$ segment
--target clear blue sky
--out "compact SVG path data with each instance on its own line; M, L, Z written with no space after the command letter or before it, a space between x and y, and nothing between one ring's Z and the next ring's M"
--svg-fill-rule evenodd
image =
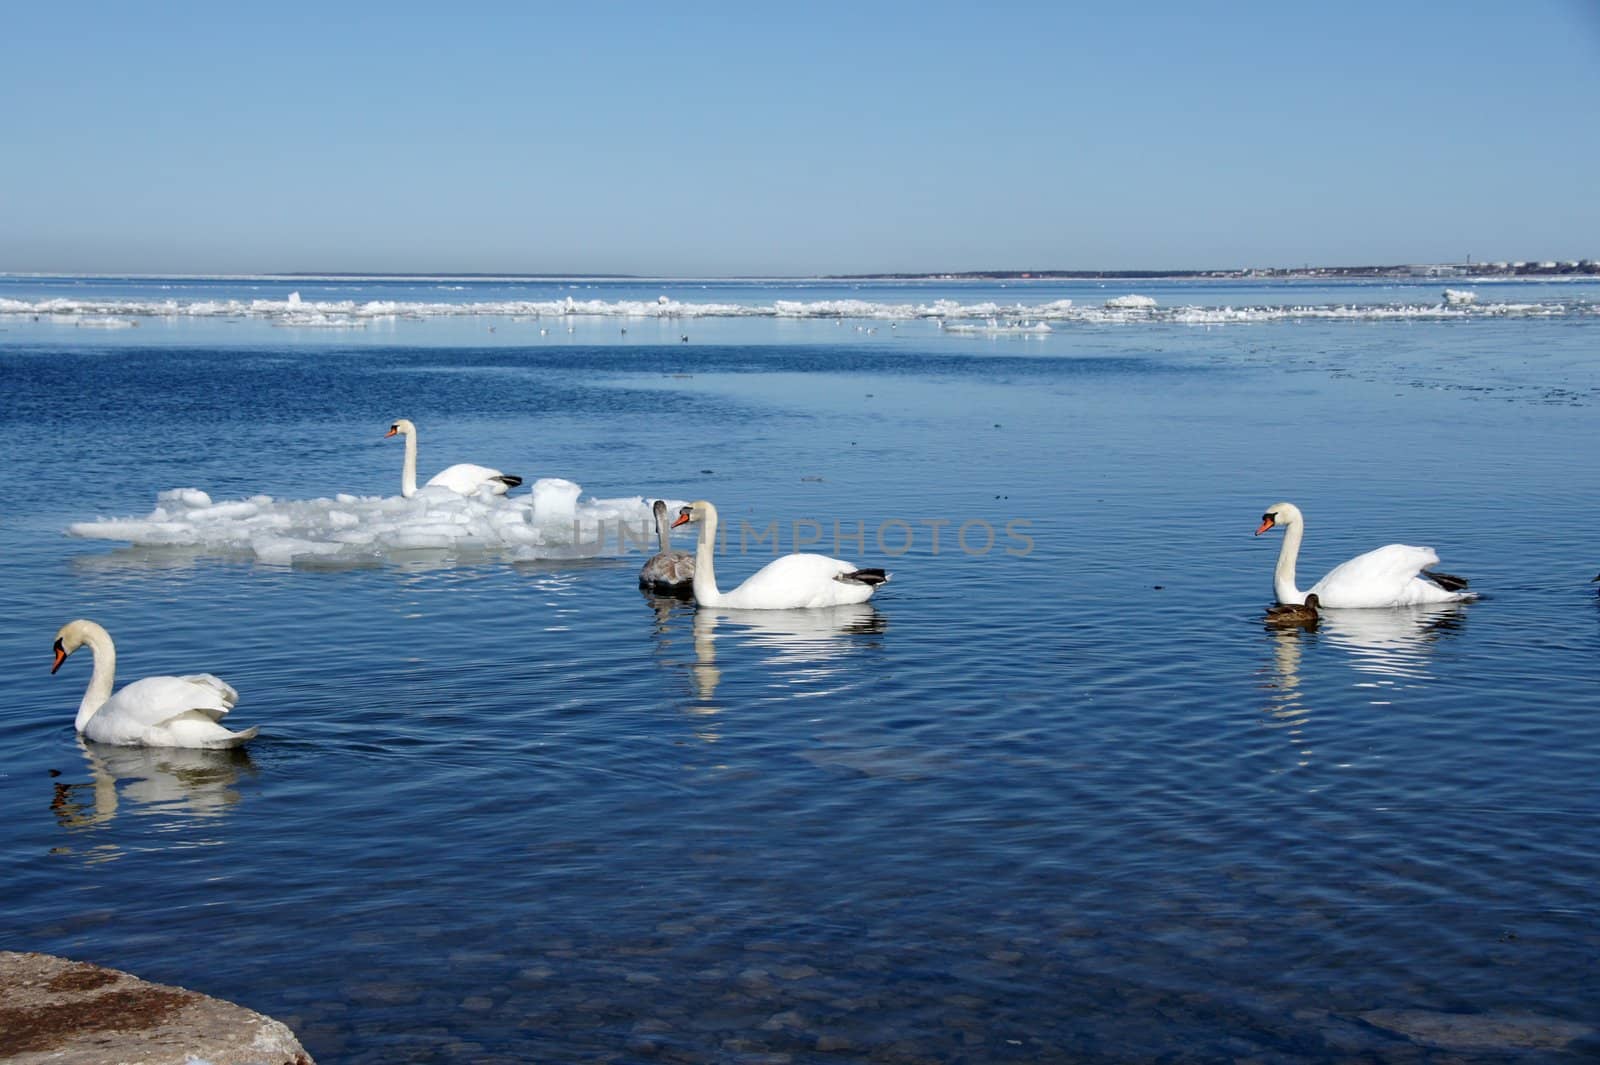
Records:
M0 25L0 271L143 272L383 271L621 273L684 276L1026 268L1180 268L1600 257L1600 0L1422 2L1073 4L1058 3L785 5L589 4L536 9L524 4L9 4Z

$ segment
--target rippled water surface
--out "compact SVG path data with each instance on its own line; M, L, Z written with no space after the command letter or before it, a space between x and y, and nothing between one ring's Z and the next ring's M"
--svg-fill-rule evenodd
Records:
M930 319L436 315L339 330L230 317L137 316L138 327L89 329L107 310L0 314L0 562L9 608L0 619L3 947L67 954L236 1000L289 1022L323 1062L1578 1061L1600 1054L1600 773L1597 447L1600 329L1593 286L1521 286L1501 299L1550 313L1058 320L1048 332L953 331ZM727 587L797 541L894 574L869 605L823 612L721 612L639 593L639 551L610 542L576 559L478 546L317 561L68 538L73 522L149 515L162 490L197 487L216 501L394 495L400 446L380 436L401 415L420 426L422 474L460 460L580 483L587 498L712 499L731 530L717 573ZM120 678L213 670L242 692L231 724L263 728L243 754L86 747L72 733L88 652L48 675L55 629L75 616L100 620L118 640ZM1328 613L1314 631L1262 627L1280 535L1251 537L1265 506L1282 499L1307 512L1303 583L1355 553L1392 541L1432 545L1483 597L1454 609ZM1426 306L1439 289L1083 285L1024 294L1033 303L1150 292L1162 307ZM782 287L727 295L667 284L627 298L790 300ZM929 298L911 287L851 296L893 306ZM969 304L1020 297L994 286L946 295Z

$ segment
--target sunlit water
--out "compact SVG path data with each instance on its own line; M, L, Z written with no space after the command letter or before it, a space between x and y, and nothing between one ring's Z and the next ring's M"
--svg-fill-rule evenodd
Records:
M1194 324L1172 308L1433 306L1440 286L1106 285L833 288L807 297L776 283L705 295L693 284L624 284L581 299L693 302L864 299L877 306L1155 297L1165 317L1058 318L1048 332L1006 332L1007 316L890 317L402 315L347 327L298 327L275 309L257 317L35 310L71 282L7 279L0 293L27 305L0 317L0 569L4 574L0 859L7 869L0 946L67 954L236 1000L289 1022L324 1062L567 1061L1568 1061L1599 1053L1600 873L1596 446L1600 337L1594 285L1476 286L1482 302L1545 308L1537 313L1294 315ZM197 487L217 501L394 496L401 449L381 434L400 415L419 423L422 473L461 460L580 483L587 498L711 498L731 530L717 573L727 587L795 540L894 574L870 605L824 613L704 611L637 591L638 550L609 544L574 559L476 546L280 564L234 550L125 546L65 536L76 521L148 517L162 490ZM244 754L83 748L71 731L88 652L48 675L55 629L79 615L103 622L118 640L120 677L214 670L243 693L230 725L263 728ZM1251 538L1265 506L1286 498L1307 512L1302 584L1348 556L1391 540L1432 545L1484 598L1452 610L1329 613L1315 632L1263 628L1279 534ZM319 299L310 285L210 283L242 300ZM510 286L393 299L534 299ZM94 298L151 299L150 282L100 282Z

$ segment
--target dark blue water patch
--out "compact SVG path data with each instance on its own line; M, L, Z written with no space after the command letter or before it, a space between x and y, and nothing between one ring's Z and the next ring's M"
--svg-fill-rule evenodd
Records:
M793 345L754 348L745 346L647 347L623 351L579 347L528 349L325 349L243 350L90 348L74 347L11 347L0 358L12 399L0 416L30 426L52 419L162 417L183 413L193 420L222 425L324 415L336 411L381 421L388 412L426 395L426 413L484 413L502 406L519 410L553 409L587 413L616 413L651 402L649 395L587 386L596 375L809 373L835 375L859 372L930 379L973 377L999 383L1153 372L1190 373L1194 368L1170 365L1154 355L1062 359L865 352L842 348Z

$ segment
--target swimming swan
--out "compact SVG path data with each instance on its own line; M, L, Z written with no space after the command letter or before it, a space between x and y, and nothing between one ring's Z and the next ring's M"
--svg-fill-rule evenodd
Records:
M714 505L702 500L683 507L673 527L694 521L700 525L693 578L694 599L698 605L748 609L785 609L827 607L864 602L872 596L878 587L890 579L883 569L859 569L848 562L819 555L794 553L774 560L727 594L719 591L714 580L713 554L718 518Z
M668 507L664 500L656 500L652 506L657 531L659 551L644 563L639 574L639 584L652 592L678 593L690 590L695 570L695 558L687 552L672 549L670 545L671 534L668 519Z
M111 636L101 625L80 618L65 625L58 631L54 645L55 659L51 672L55 673L69 655L87 643L94 658L93 672L75 720L75 728L88 740L115 745L196 748L222 748L239 746L257 735L257 726L235 733L217 723L234 707L239 695L231 685L211 674L148 677L127 685L113 695L116 655Z
M474 495L481 487L488 487L494 495L505 495L510 489L522 485L522 477L505 474L496 469L463 462L449 467L429 479L426 486L440 486L463 495ZM415 425L409 420L401 418L394 421L384 438L399 434L405 437L405 450L402 477L402 496L412 498L417 490L416 479L417 433Z
M1469 582L1462 578L1426 570L1440 561L1433 548L1393 544L1362 554L1334 568L1305 593L1296 588L1295 566L1305 529L1301 511L1291 503L1277 503L1267 509L1256 532L1258 536L1280 524L1286 529L1273 580L1276 598L1281 604L1303 604L1309 592L1317 594L1322 609L1375 608L1460 601L1475 598L1475 593L1464 591Z

